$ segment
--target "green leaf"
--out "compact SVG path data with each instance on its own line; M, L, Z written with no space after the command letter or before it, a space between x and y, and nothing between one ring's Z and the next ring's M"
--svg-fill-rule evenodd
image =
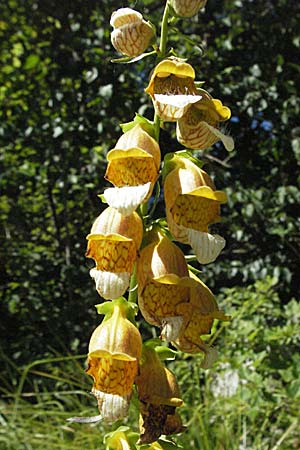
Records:
M114 59L111 59L111 62L114 63L119 63L128 64L133 63L152 55L156 54L156 51L152 51L147 53L142 53L142 54L135 57L132 57L126 56Z
M35 67L39 64L40 60L39 56L35 54L32 54L28 56L25 61L23 67L25 70L29 70L34 68Z
M120 125L121 128L123 132L124 133L132 129L134 126L139 125L143 128L144 131L148 133L151 137L155 139L156 133L154 122L137 113L136 113L135 117L133 121L121 124Z

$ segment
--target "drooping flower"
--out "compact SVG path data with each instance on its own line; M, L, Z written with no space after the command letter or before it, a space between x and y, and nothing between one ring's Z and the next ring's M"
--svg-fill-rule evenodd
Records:
M147 322L162 329L162 337L166 340L170 341L176 339L179 333L183 320L182 313L178 315L177 308L179 304L188 302L190 288L196 285L196 281L190 278L186 261L183 252L165 236L158 234L157 239L142 249L138 258L137 265L138 297L138 301L141 313Z
M164 184L164 194L165 198L167 219L170 230L175 239L183 243L191 245L199 262L205 264L209 263L215 260L225 245L225 241L220 235L213 235L209 233L208 225L220 221L220 205L226 202L227 198L225 192L215 190L214 184L209 175L188 158L177 155L170 155L170 160L165 163L166 173ZM168 171L168 164L171 169Z
M152 97L155 109L159 117L164 121L176 121L182 117L191 105L198 101L202 98L202 94L198 94L194 81L195 77L195 71L191 65L178 58L171 57L162 61L155 67L148 85L145 91Z
M179 388L174 374L163 365L155 349L146 343L143 346L143 350L139 374L136 379L136 382L140 404L140 438L137 444L142 444L151 443L157 439L163 434L168 435L182 432L185 428L182 425L180 417L176 411L176 408L181 406L183 402L180 396Z
M177 122L176 132L178 141L187 148L203 150L208 148L218 141L222 141L226 149L229 151L233 150L234 146L234 142L232 138L226 135L219 130L219 123L227 120L231 117L231 112L229 108L223 105L221 101L217 99L213 99L208 92L203 89L198 89L198 92L202 99L192 104L181 118Z
M108 163L105 178L113 184L118 189L110 188L104 192L104 196L110 205L117 209L124 215L130 214L136 209L138 205L148 200L152 193L153 187L157 179L161 160L159 144L146 132L140 124L137 124L122 135L117 142L115 148L109 151L107 155Z
M90 275L95 280L97 292L105 299L114 299L124 294L129 285L130 278L142 239L143 233L143 226L142 221L138 214L134 212L130 215L124 216L112 207L108 207L99 215L92 226L90 234L87 237L88 243L86 256L94 259L96 263L96 267L90 270Z
M170 0L170 4L177 15L181 17L191 17L197 14L199 10L205 6L207 2L207 0Z
M102 322L94 331L91 337L89 345L88 362L88 368L86 372L93 378L94 382L92 392L97 399L100 415L104 421L112 422L122 418L127 415L130 400L134 381L138 372L138 365L142 350L142 342L140 334L135 325L128 319L132 317L132 305L123 298L121 298L98 305L98 312L106 315Z
M135 57L141 55L146 49L150 45L151 41L154 37L155 33L154 27L150 23L145 21L141 13L130 8L121 8L112 13L110 24L114 29L111 34L111 42L115 49L119 52L130 57Z
M213 323L215 319L222 320L230 320L230 317L225 315L223 311L219 310L217 303L213 294L209 288L198 278L194 274L190 272L190 276L198 282L194 287L190 289L190 298L188 304L178 306L178 313L182 313L184 320L178 336L176 340L172 343L180 350L187 353L196 353L203 352L205 357L202 363L202 368L209 368L217 356L217 352L214 348L207 345L200 336L210 334Z

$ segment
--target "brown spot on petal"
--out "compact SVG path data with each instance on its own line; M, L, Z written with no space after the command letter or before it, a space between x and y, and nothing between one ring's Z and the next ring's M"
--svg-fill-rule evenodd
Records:
M161 405L155 406L151 404L147 404L142 402L140 404L140 411L141 415L140 420L140 438L138 442L139 445L144 444L151 443L157 440L161 435L161 434L165 434L165 426L168 415L175 414L175 408L170 406L165 405Z

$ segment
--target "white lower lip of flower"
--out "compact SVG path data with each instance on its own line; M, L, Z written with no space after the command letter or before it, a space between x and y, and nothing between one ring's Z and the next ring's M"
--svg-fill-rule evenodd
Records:
M205 356L201 364L201 368L206 369L210 368L217 359L218 357L218 353L216 349L212 347L209 347L205 345Z
M202 264L207 264L213 262L218 256L222 250L225 246L226 242L224 238L218 235L213 235L209 233L199 231L192 229L187 229L189 243L193 249L196 255L198 261Z
M95 268L90 270L90 275L94 280L96 284L96 289L101 297L108 300L111 299L115 299L123 295L126 291L129 286L130 278L130 273L125 272L117 273L100 271Z
M187 94L189 95L181 94L176 95L160 94L155 94L154 97L156 101L169 105L178 107L179 108L183 108L187 106L197 102L202 99L202 95L195 95Z
M112 207L118 210L122 215L127 216L133 213L137 208L147 197L149 193L151 187L151 183L149 182L143 185L119 187L109 188L105 190L103 195L108 204Z
M233 138L229 136L224 134L216 128L206 123L206 127L220 140L221 140L227 151L232 151L234 148L234 142Z
M95 423L103 419L101 415L96 415L98 416L84 417L75 417L67 418L68 423L69 422L84 423Z
M130 395L122 396L114 394L105 393L94 388L92 390L93 395L97 398L98 406L100 414L103 420L110 423L122 419L127 416L128 412L129 405L130 399Z
M155 105L158 111L163 117L167 121L175 121L181 118L189 108L191 104L195 103L201 100L202 96L196 95L186 95L182 94L176 95L156 94L154 95Z
M180 330L182 326L183 322L183 317L179 316L176 316L172 317L167 317L163 319L162 323L161 338L166 341L169 342L174 341L178 338Z

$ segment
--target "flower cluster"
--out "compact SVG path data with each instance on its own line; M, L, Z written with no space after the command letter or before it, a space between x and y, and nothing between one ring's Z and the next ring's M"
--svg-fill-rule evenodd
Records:
M225 246L225 238L211 232L210 226L220 221L221 207L227 200L225 192L218 190L209 174L202 169L203 163L191 154L192 150L205 151L220 140L228 151L233 149L233 139L220 131L220 124L230 118L230 109L214 98L195 81L196 74L192 66L180 58L163 53L163 49L156 47L160 61L152 71L146 91L152 100L155 113L153 122L139 115L132 121L122 126L123 133L107 154L106 180L112 184L100 197L108 205L95 220L87 237L87 257L94 260L96 266L89 271L100 297L106 301L97 306L98 313L104 315L102 322L92 334L89 345L87 374L93 378L92 392L97 399L100 414L91 420L103 420L110 423L126 417L133 391L137 397L140 416L139 435L124 427L106 435L104 442L107 449L135 449L147 443L152 450L164 448L161 437L179 433L185 429L177 410L183 403L175 376L162 362L177 353L171 348L190 354L202 354L201 363L203 368L211 367L218 353L203 337L210 334L215 320L230 320L219 308L213 293L192 271L180 244L188 245L201 265L213 263ZM111 38L115 48L127 57L138 57L155 38L154 27L138 12L126 7L112 13L111 24L114 28ZM165 122L175 122L177 141L185 147L181 152L166 152L162 169L159 136L160 126ZM164 17L170 12L175 16L192 17L207 1L170 0L166 5ZM159 338L144 342L135 320L137 310L148 324L159 331ZM152 219L152 214L159 199L159 186L163 189L166 220ZM129 288L128 299L123 298Z

